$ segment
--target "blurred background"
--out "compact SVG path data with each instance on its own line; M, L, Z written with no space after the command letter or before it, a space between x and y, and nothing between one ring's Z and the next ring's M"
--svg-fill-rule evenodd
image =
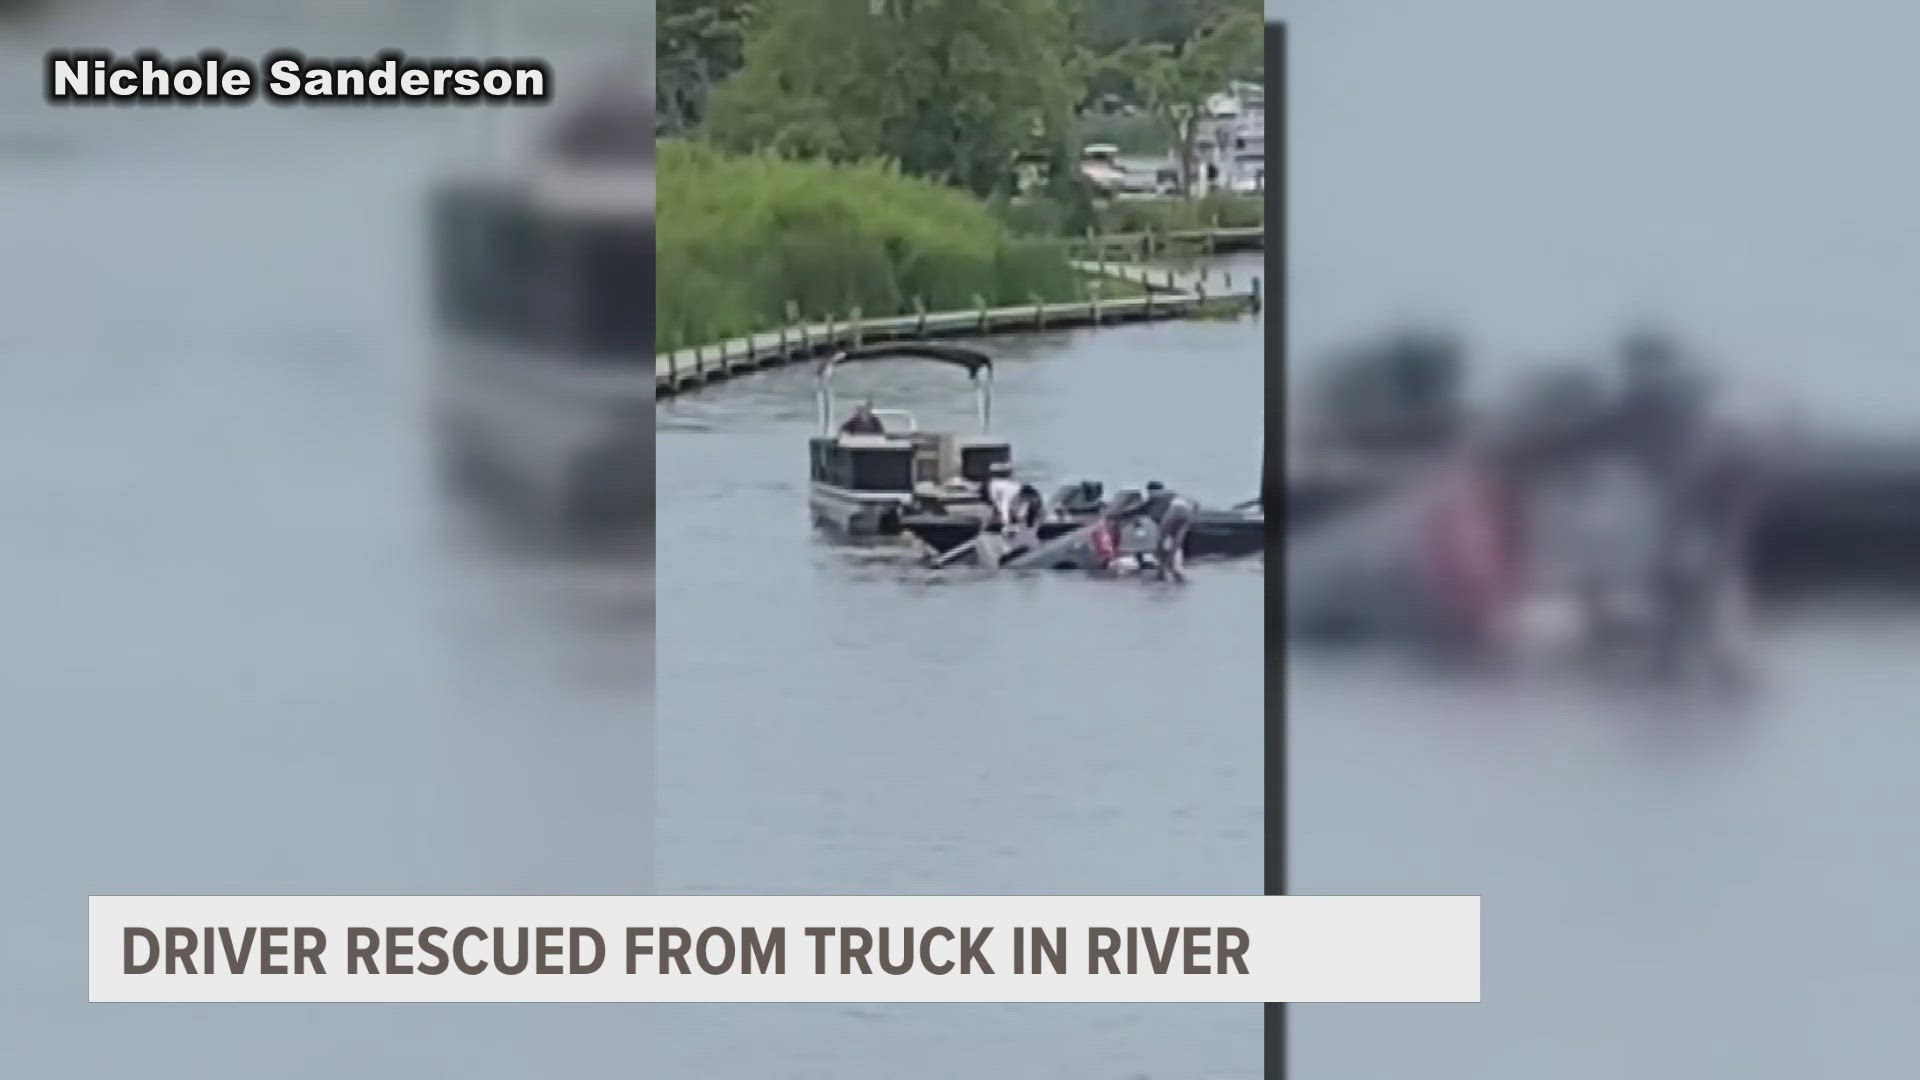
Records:
M630 1071L641 1013L621 1007L87 1006L84 901L92 893L631 893L652 888L652 600L648 545L603 528L608 507L651 506L651 384L620 373L650 357L651 275L644 102L621 109L618 73L643 87L652 44L651 6L555 0L522 4L330 0L49 0L0 6L0 481L9 523L0 533L0 707L8 732L0 767L9 959L0 987L0 1073L19 1076L509 1076ZM394 46L419 55L541 55L555 67L555 101L546 109L53 107L42 100L42 53L56 46L191 53L212 45L251 59L277 46L342 57ZM538 453L502 461L501 446Z
M1564 670L1461 677L1380 650L1290 647L1288 710L1289 886L1298 893L1484 893L1484 1003L1476 1006L1298 1006L1290 1008L1291 1077L1595 1077L1621 1074L1769 1077L1897 1071L1911 1055L1903 1032L1920 940L1910 916L1920 804L1909 774L1919 748L1909 664L1920 648L1920 610L1887 560L1843 583L1828 579L1758 598L1742 692L1706 694ZM1359 5L1302 0L1267 4L1289 27L1291 367L1296 402L1309 403L1333 359L1408 324L1439 329L1461 348L1469 398L1487 401L1522 374L1565 363L1608 372L1623 333L1657 322L1729 388L1792 404L1812 446L1866 448L1832 478L1883 478L1801 516L1808 529L1871 506L1826 534L1841 543L1869 528L1911 537L1913 434L1920 421L1920 320L1905 293L1920 268L1920 155L1901 137L1920 91L1907 51L1920 19L1899 6L1853 1L1757 12L1735 3L1544 5L1507 0Z

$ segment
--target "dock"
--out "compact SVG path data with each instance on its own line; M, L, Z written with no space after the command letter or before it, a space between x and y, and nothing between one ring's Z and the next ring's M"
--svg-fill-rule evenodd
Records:
M1070 247L1089 257L1116 256L1142 262L1150 262L1172 251L1184 251L1206 256L1264 250L1265 226L1256 225L1247 227L1213 227L1201 229L1122 233L1089 236L1073 240Z
M752 372L815 358L837 349L900 340L974 337L1191 317L1232 317L1261 309L1261 278L1252 275L1236 280L1232 274L1206 268L1192 270L1102 257L1129 238L1115 236L1085 259L1071 264L1096 284L1089 299L989 307L981 300L971 309L928 312L917 301L913 312L869 318L856 310L841 319L793 323L776 329L656 355L656 397L662 399ZM1109 279L1125 283L1140 294L1121 297L1102 297L1098 282Z

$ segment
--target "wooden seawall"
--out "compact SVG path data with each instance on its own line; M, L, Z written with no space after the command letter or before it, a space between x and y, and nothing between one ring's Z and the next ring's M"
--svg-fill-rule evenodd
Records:
M1087 300L988 307L982 304L974 309L868 317L855 310L846 319L799 323L711 344L659 354L656 358L656 397L665 398L746 373L817 357L836 349L896 340L976 336L1202 316L1230 316L1259 310L1262 300L1260 278L1250 277L1236 281L1231 274L1204 270L1189 272L1128 262L1108 262L1103 259L1072 264L1097 282L1103 278L1117 279L1143 291L1140 295L1103 299L1096 293Z
M1145 262L1153 260L1170 250L1198 251L1202 256L1264 250L1264 225L1247 227L1216 227L1194 230L1177 230L1155 233L1131 233L1097 234L1073 241L1074 247L1095 256L1116 255Z

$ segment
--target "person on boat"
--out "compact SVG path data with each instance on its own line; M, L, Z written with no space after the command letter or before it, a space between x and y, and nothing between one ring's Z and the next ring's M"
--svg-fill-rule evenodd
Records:
M1197 508L1195 503L1156 480L1147 483L1144 497L1112 515L1117 521L1137 517L1153 522L1155 529L1152 563L1162 580L1183 580L1184 548Z
M885 427L873 411L871 401L863 401L856 408L854 412L843 424L840 429L841 434L856 434L885 435Z
M1185 545L1198 507L1194 501L1173 491L1155 479L1147 484L1147 515L1155 522L1157 529L1154 556L1155 566L1162 580L1184 580Z
M981 486L982 497L988 508L988 525L993 528L1002 528L1014 521L1014 502L1022 486L1014 477L1011 462L1000 461L988 466L988 476Z
M1649 589L1655 604L1656 658L1669 675L1696 656L1722 672L1731 673L1741 667L1747 591L1745 572L1751 531L1764 494L1768 440L1755 424L1731 416L1725 399L1705 373L1665 336L1642 331L1628 337L1621 349L1622 379L1610 431L1611 448L1659 491L1660 557L1651 570Z
M990 509L983 531L998 531L1001 545L1008 554L1033 548L1039 541L1038 528L1044 516L1044 499L1036 488L1013 478L1010 465L1001 463L991 467L984 493Z
M1140 568L1141 559L1136 542L1122 532L1120 520L1116 516L1136 507L1144 498L1137 490L1118 494L1111 504L1100 507L1090 519L1077 521L1078 526L1043 541L1036 537L1030 545L1010 552L999 565L1029 569L1080 570L1111 574L1130 573ZM1001 536L983 530L979 539L987 545L998 543Z
M986 508L975 544L984 564L997 565L1019 545L1022 538L1017 532L1017 514L1016 505L1022 486L1013 476L1013 470L1010 462L998 461L989 466L987 479L980 484L980 494Z
M1009 523L1015 528L1029 532L1038 528L1045 516L1045 501L1039 490L1029 483L1020 483L1009 505Z

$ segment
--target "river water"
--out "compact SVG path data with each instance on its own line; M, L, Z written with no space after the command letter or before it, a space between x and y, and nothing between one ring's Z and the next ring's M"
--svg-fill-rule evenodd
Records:
M1767 613L1755 693L1731 707L1653 700L1547 679L1516 685L1452 685L1380 660L1292 656L1289 681L1290 883L1297 892L1484 893L1485 1003L1475 1006L1310 1006L1291 1009L1292 1076L1306 1080L1412 1074L1492 1080L1511 1077L1879 1075L1910 1070L1914 964L1920 957L1911 899L1920 882L1920 804L1910 772L1920 750L1910 666L1920 651L1920 609L1891 601L1822 603ZM1735 379L1798 402L1823 425L1912 429L1920 416L1920 317L1905 291L1920 271L1920 152L1898 137L1920 95L1920 74L1907 58L1920 18L1901 6L1847 1L1768 12L1722 1L1679 6L1640 0L1583 8L1506 0L1356 5L1307 0L1268 5L1290 20L1293 371L1332 347L1409 319L1463 330L1489 372L1596 354L1636 319L1659 319L1697 341Z
M243 56L281 45L355 56L386 45L447 52L448 22L379 23L369 7L259 6L61 4L40 29L0 28L0 452L7 527L0 531L0 713L8 725L0 781L7 959L0 980L0 1074L12 1076L508 1076L627 1073L645 1036L640 1008L520 1006L88 1006L85 901L93 893L629 893L651 888L651 616L646 565L574 562L505 546L436 499L426 477L422 185L468 136L455 113L403 110L56 110L41 103L41 50L54 45L193 51L214 43ZM563 77L583 50L571 38L548 44Z
M1194 565L1186 586L1056 575L990 577L915 569L894 556L830 545L812 532L807 505L806 439L819 430L810 367L767 371L662 404L658 442L660 886L670 893L1256 893L1261 889L1263 571L1260 560ZM1210 504L1234 504L1258 491L1262 445L1263 329L1257 318L1223 322L1175 322L989 339L980 344L997 358L993 429L1011 439L1021 473L1052 484L1097 477L1112 487L1159 479ZM662 1037L690 1066L672 1075L835 1077L1249 1077L1259 1075L1261 1018L1258 1006L900 1005L698 1007ZM909 361L849 368L835 378L842 403L871 394L878 407L911 409L923 428L972 431L977 423L964 373ZM1255 255L1221 261L1239 284L1262 271Z

